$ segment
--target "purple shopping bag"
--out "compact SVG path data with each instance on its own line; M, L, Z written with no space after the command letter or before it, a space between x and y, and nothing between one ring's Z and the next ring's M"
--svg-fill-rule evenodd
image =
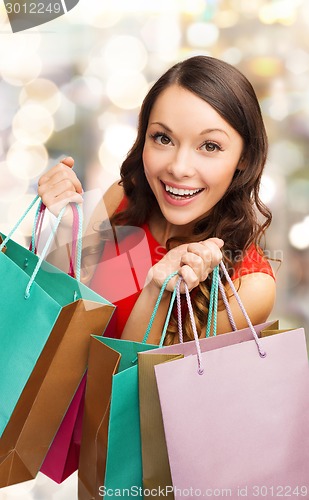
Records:
M260 340L251 323L248 329L189 343L195 346L191 356L155 366L155 370L161 407L175 499L185 496L194 497L211 495L220 498L228 497L235 500L242 496L252 497L301 496L309 499L309 373L305 334L302 328L279 333ZM187 347L179 346L172 346L174 353Z

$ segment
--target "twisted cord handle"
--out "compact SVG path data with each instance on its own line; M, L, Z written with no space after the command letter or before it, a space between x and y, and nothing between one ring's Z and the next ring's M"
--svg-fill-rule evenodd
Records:
M37 195L23 214L6 237L2 242L0 245L0 251L2 251L5 246L21 223L30 211L35 204L39 198L39 196Z
M232 280L229 275L222 261L221 261L220 265L235 297L242 312L247 322L249 327L257 346L259 353L259 354L263 359L266 355L266 353L262 347L259 339L257 334L247 313L238 293L234 285Z
M161 301L162 297L167 285L171 278L178 274L178 271L175 271L168 276L163 283L158 297L151 316L144 336L142 343L146 343L148 339L151 329ZM163 345L164 340L168 324L172 310L173 305L175 298L176 293L172 293L170 304L168 311L165 322L162 334L161 336L160 345Z
M198 374L202 375L204 373L204 369L202 365L202 358L198 335L196 328L191 300L191 299L188 287L186 283L181 276L180 278L179 276L178 282L176 287L177 295L177 299L179 295L180 297L180 284L182 280L185 288L185 292L188 309L191 324L194 336L194 340L196 345L198 365ZM181 317L179 318L178 316L178 324L182 323L181 322Z

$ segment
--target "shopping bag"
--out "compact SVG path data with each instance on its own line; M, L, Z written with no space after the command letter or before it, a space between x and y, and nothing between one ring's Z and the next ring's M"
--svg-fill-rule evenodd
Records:
M77 470L78 466L81 437L81 425L83 413L86 378L85 374L74 396L49 449L42 465L40 471L53 480L58 483L62 482L70 475ZM71 204L73 216L72 233L72 248L70 254L70 265L68 274L74 277L80 273L76 256L78 247L80 219L78 210L75 204ZM33 227L32 239L30 248L36 252L40 237L42 225L46 209L45 205L41 204L38 208Z
M139 397L140 419L141 451L142 451L142 473L143 487L144 491L156 491L158 496L160 491L164 492L165 498L174 498L171 486L172 482L166 445L160 404L155 375L154 367L158 364L177 359L183 358L183 354L157 354L157 349L154 354L152 351L147 352L147 357L138 352Z
M58 483L62 482L78 468L80 449L82 434L82 424L84 409L84 401L87 372L83 378L81 383L70 405L54 439L50 447L42 465L40 471ZM104 332L104 336L113 338L116 326L116 311L115 311ZM71 274L75 274L74 269Z
M155 371L162 413L175 499L182 497L187 491L191 497L201 496L207 491L217 496L226 494L230 498L262 496L269 497L288 491L289 495L302 494L308 497L309 485L309 383L308 360L304 330L300 328L271 335L260 339L246 314L252 337L239 343L228 343L203 352L196 334L194 353L182 359L157 365ZM214 341L231 334L206 339L208 344ZM229 279L229 284L238 299L233 283ZM233 332L233 337L240 332Z
M137 356L139 352L157 349L159 345L151 345L146 343L156 311L167 283L169 276L162 288L144 337L143 342L137 342L92 336L90 344L82 439L78 477L78 494L79 500L100 499L108 491L108 497L118 497L120 491L125 489L132 492L137 498L142 498L142 467L139 414ZM172 307L174 296L172 297L161 339L162 344Z
M81 435L81 423L83 414L86 379L86 372L81 381L70 405L65 414L65 415L41 466L40 471L59 484L65 480L69 476L78 469Z
M0 247L0 267L3 286L0 292L0 315L1 319L0 336L1 349L0 356L0 486L5 486L35 477L86 369L90 334L102 334L114 310L114 306L79 282L43 260L44 253L39 257L2 234L4 240ZM44 250L45 252L53 236L52 233ZM6 252L1 251L6 246Z
M195 341L183 343L181 327L179 328L179 339L180 343L160 348L155 351L150 351L138 354L139 386L140 419L142 452L143 474L143 483L144 491L164 492L165 496L172 500L174 497L165 438L160 404L154 369L155 365L171 360L194 354L196 350ZM214 325L213 320L214 310L217 311L219 282L219 268L216 268L213 273L205 338L200 340L201 352L216 348L216 344L222 346L251 339L252 335L249 328L234 333L221 335L217 337L210 337ZM278 328L278 322L267 322L255 327L258 336L272 328ZM236 330L235 322L223 287L220 287L230 320L232 329ZM181 311L180 294L177 294L178 308L178 315ZM177 322L181 325L181 317Z

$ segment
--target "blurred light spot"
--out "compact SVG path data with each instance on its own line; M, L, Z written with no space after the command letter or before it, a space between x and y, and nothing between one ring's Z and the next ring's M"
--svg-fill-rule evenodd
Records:
M187 38L190 45L194 47L208 47L213 45L217 42L219 35L219 30L215 24L205 22L205 23L200 22L196 22L191 24L188 28L187 33Z
M289 234L289 240L292 246L300 250L308 249L309 245L309 217L305 217L302 222L297 223L293 225L290 229Z
M276 169L276 172L282 175L289 175L296 171L302 167L304 163L304 156L302 151L297 144L291 141L287 140L283 140L274 142L270 145L269 154L269 158L272 165L272 169Z
M147 53L145 48L141 41L137 38L132 36L116 36L111 38L111 40L105 44L104 49L102 53L104 61L109 72L122 72L127 70L132 71L142 71L147 63Z
M302 213L304 214L308 213L309 207L309 180L305 178L294 178L289 180L287 192L288 196L287 201L288 199L288 207L289 211L294 212Z
M260 192L260 197L261 199L266 205L271 202L274 198L276 194L276 185L274 181L271 177L266 174L265 173L262 177L261 181Z
M301 49L295 49L291 51L286 60L286 66L289 71L296 75L300 75L303 73L307 72L309 68L309 56L307 52Z
M252 72L258 76L269 78L273 78L283 72L282 62L278 58L272 57L256 57L249 61L248 65Z
M180 8L181 12L184 14L192 15L196 16L203 13L205 10L205 0L179 0ZM206 10L207 8L207 2L206 4Z
M20 86L25 85L35 78L40 74L42 67L41 60L38 55L32 53L28 54L20 54L20 58L14 57L10 54L6 54L6 56L0 59L0 71L2 75L3 79L12 85Z
M0 84L0 100L1 104L0 121L0 130L4 130L10 128L11 128L13 118L15 114L16 110L16 103L18 99L18 95L20 91L20 89L14 86L8 84L7 82L1 81Z
M54 122L52 117L48 110L42 106L37 104L26 104L20 108L13 119L12 128L13 133L16 139L26 145L37 145L46 142L52 134L54 127Z
M8 166L6 162L0 162L0 195L1 203L14 202L20 199L27 191L30 182L26 179L18 177L9 171Z
M76 115L76 107L74 103L73 103L62 94L61 95L61 104L54 115L54 127L56 132L60 131L71 126L75 123Z
M54 113L58 108L60 104L61 100L61 96L58 87L50 80L42 78L38 78L25 86L21 91L20 96L20 104L23 105L26 103L33 103L38 104L46 108L50 113Z
M233 9L228 9L224 10L222 6L222 10L221 7L216 14L214 21L215 21L216 26L220 29L228 28L233 26L236 25L239 20L239 13L236 9L232 10Z
M7 54L11 55L11 58L17 57L19 59L22 54L28 53L32 53L36 52L40 45L41 39L41 35L33 29L30 37L28 32L28 34L18 33L14 33L14 35L10 32L6 34L1 32L1 37L0 52L1 58Z
M122 109L132 109L140 106L144 97L148 89L148 84L145 78L141 73L128 71L122 74L118 73L111 76L108 80L106 86L106 93L111 102Z
M97 110L100 105L102 99L104 95L104 90L102 81L98 78L91 76L86 76L82 77L80 76L72 79L73 80L69 83L60 88L65 96L77 105L88 109Z
M141 35L149 51L154 52L160 61L173 62L179 57L179 48L181 44L182 34L178 20L173 17L162 16L158 18L153 18L146 22L141 31ZM162 64L161 62L160 71L162 70Z
M241 50L236 47L228 47L221 55L221 59L222 59L230 64L235 65L239 64L242 59L243 54Z
M38 76L42 67L41 59L37 53L41 39L41 35L37 34L33 31L30 36L20 33L9 34L1 33L0 56L0 73L5 81L9 82L11 85L20 86L27 84Z
M10 203L8 210L8 221L11 227L12 228L24 213L34 198L34 195L30 194L26 194L20 198L17 203ZM31 236L35 214L36 206L34 206L29 212L25 218L18 227L18 231L21 235L26 236Z
M28 147L19 143L14 143L10 148L7 154L7 164L10 171L19 178L28 179L34 178L42 173L46 167L48 162L48 154L46 149L43 145L29 146Z
M131 148L136 138L136 129L130 125L120 124L114 124L108 126L105 131L103 144L114 156L120 160L124 160L128 152Z
M100 163L102 167L107 173L112 174L115 178L119 178L120 176L120 170L121 162L117 156L111 153L111 152L106 146L104 142L99 147L98 155Z
M112 4L108 5L106 1L102 0L98 2L98 0L80 0L77 8L75 8L70 11L70 15L66 18L68 22L79 24L82 20L82 24L87 24L99 28L108 28L114 26L122 17L123 13L119 12L112 8Z
M295 0L292 2L289 0L278 0L270 3L264 4L260 9L258 14L260 19L262 23L267 24L280 23L286 25L290 25L294 23L296 19L296 8L299 1Z

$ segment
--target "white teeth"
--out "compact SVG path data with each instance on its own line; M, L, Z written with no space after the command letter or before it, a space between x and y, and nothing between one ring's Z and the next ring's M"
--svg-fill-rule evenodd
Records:
M195 189L191 190L187 189L180 189L172 187L166 184L165 185L165 190L175 195L181 196L186 195L193 195L196 193L200 191L200 189Z

